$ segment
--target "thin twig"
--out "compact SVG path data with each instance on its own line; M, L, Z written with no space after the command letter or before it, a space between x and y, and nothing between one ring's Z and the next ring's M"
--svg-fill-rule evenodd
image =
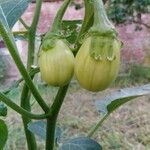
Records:
M28 31L29 27L24 21L21 17L19 20L25 28L26 29L27 29Z

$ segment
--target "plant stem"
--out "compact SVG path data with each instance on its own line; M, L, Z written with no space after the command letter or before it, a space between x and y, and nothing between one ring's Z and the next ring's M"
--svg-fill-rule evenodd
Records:
M107 118L109 115L109 113L107 114L101 119L100 120L95 126L93 129L92 127L92 129L87 135L88 137L92 137L94 133L98 130L100 126L102 126L103 123L106 118L107 120Z
M56 117L52 117L48 119L47 120L47 127L46 134L47 132L46 139L46 150L53 150L54 149L55 139L55 131L57 118Z
M82 26L76 40L75 45L75 50L74 54L76 54L78 49L80 48L81 44L81 42L80 42L85 35L85 33L87 33L90 28L93 24L94 20L94 7L91 1L92 0L84 0L85 8L84 19L82 25ZM102 1L105 3L106 3L107 0Z
M64 100L66 94L69 86L69 84L63 87L60 87L58 92L55 98L54 102L51 107L50 110L51 115L47 120L47 130L46 134L47 132L46 141L46 150L52 150L54 149L55 133L56 124L57 120L57 115L58 117L59 112ZM52 32L57 32L58 29L60 29L61 21L65 11L70 1L68 0L66 0L63 5L58 12L58 13L55 20L54 21L52 29ZM80 36L82 31L82 29L79 34ZM86 25L83 26L87 27L87 23Z
M18 113L22 115L23 116L25 116L32 119L37 119L37 120L41 119L45 119L49 117L50 115L50 113L46 114L39 115L33 114L24 109L20 107L16 104L13 102L2 93L0 91L0 101L1 101L14 110Z
M19 20L25 28L26 29L27 29L28 31L29 27L24 21L21 17Z
M28 40L29 40L28 53L27 69L30 71L32 66L34 62L35 45L36 32L39 19L41 10L42 2L42 0L36 0L36 6L34 15L31 26L29 29L29 33Z
M28 149L31 150L36 150L37 148L36 140L34 134L28 130L28 125L31 121L31 119L25 116L22 116L22 120L24 127L24 129L27 141ZM30 100L31 94L29 90L29 89L26 84L24 84L23 89L21 96L21 107L28 111L29 112L31 112Z
M25 116L22 116L22 120L24 127L24 129L27 141L28 149L31 150L36 150L37 148L36 140L34 134L28 130L28 125L31 121L31 119ZM31 112L30 100L31 94L29 90L29 89L26 84L24 84L22 93L21 98L21 107L28 111L29 112Z
M95 25L103 23L101 24L104 24L104 19L102 18L107 18L107 15L104 7L103 0L95 0L94 2L93 0L94 10L94 23Z
M58 114L64 99L69 86L69 84L65 85L67 86L61 87L60 87L56 96L54 102L51 107L51 115L53 115Z
M57 13L52 26L52 29L49 29L49 32L47 32L44 38L46 39L52 36L53 35L60 35L60 31L61 27L62 19L67 8L71 0L65 0L60 8Z
M13 32L12 32L14 36L17 35L27 34L29 32L27 31L15 31Z
M81 38L89 29L92 25L94 20L94 13L93 6L90 1L91 0L84 0L85 6L84 20L83 21L82 26L79 33L77 38L76 41L75 45L78 45L76 46L78 50L81 45L80 42Z
M43 99L39 93L28 73L19 55L17 51L16 42L15 44L14 38L9 28L4 27L4 26L0 21L0 27L1 31L0 29L1 36L2 36L4 41L7 46L9 51L17 66L27 85L31 91L36 100L44 111L47 112L49 111L49 107L48 106Z
M57 115L58 117L59 112L64 100L66 94L68 89L69 84L63 87L60 87L57 94L53 104L52 103L50 114L51 112L51 116L47 119L47 129L46 144L46 150L52 150L54 149L55 133L56 124L57 120Z
M107 15L103 1L104 0L95 0L93 1L94 11L94 21L93 25L91 29L92 29L92 33L93 31L96 32L105 33L111 31L113 31L111 30L115 28L114 27L113 25L109 20L107 16Z
M47 133L46 138L46 150L53 150L54 148L55 134L55 130L56 126L57 118L58 115L63 102L68 89L69 84L63 87L60 87L53 103L50 109L50 113L51 115L47 120L47 130L46 135ZM62 19L67 8L71 0L65 0L57 13L57 14L55 18L53 23L52 28L45 36L45 39L50 37L48 36L51 36L51 34L59 34L59 33L61 26Z
M62 5L58 11L53 23L51 31L52 32L56 33L60 30L61 26L62 19L67 8L71 0L65 0Z
M27 67L27 71L30 72L34 63L35 44L36 31L39 19L41 9L42 1L43 0L37 0L36 2L36 6L34 15L31 26L32 27L28 28L28 41L29 41L28 46L28 50ZM27 117L23 116L22 115L23 126L24 124L24 129L27 141L28 149L31 150L37 150L37 146L35 137L33 133L32 132L28 130L28 125L31 121L31 119ZM25 109L29 112L31 112L31 107L30 102L31 94L29 89L26 83L25 83L23 87L23 89L21 97L21 107ZM32 80L34 77L35 76L32 76ZM25 27L26 27L25 24L26 25L23 21Z

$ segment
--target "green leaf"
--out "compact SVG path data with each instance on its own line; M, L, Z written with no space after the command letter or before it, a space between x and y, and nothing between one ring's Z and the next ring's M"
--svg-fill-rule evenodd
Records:
M6 143L8 136L8 130L6 125L4 121L0 119L0 150L2 150L4 147Z
M38 121L36 122L32 122L28 124L28 129L33 133L40 137L40 138L45 140L46 138L46 122L44 121Z
M98 111L109 114L111 113L119 107L125 103L134 99L134 98L150 94L150 84L145 85L131 88L126 88L119 90L116 91L111 93L103 98L100 98L102 99L96 101L96 106Z
M10 28L12 28L16 22L21 16L24 12L28 6L28 4L32 1L30 0L0 0L0 18L2 22L3 20L3 24L5 22L7 22Z
M130 23L138 18L139 18L139 16L145 13L149 13L150 11L149 7L150 5L150 0L110 0L108 11L109 18L111 19L118 24L123 23L129 21Z
M75 138L67 141L58 149L61 150L102 150L102 147L95 141L87 137L77 137L79 138Z
M27 41L27 33L23 34L20 34L14 35L15 40L18 41L16 40L20 41L18 40L23 41Z
M63 20L62 23L62 32L63 34L66 38L68 42L72 44L75 43L76 37L77 39L78 32L80 28L82 21L80 20Z
M4 105L1 101L0 104L0 116L4 116L4 118L7 114L7 109L6 105Z
M40 137L42 139L46 140L46 125L47 125L46 121L35 121L37 122L32 122L28 124L28 130L29 130L33 133ZM56 140L59 139L62 133L62 130L58 127L57 126L55 133L55 138Z

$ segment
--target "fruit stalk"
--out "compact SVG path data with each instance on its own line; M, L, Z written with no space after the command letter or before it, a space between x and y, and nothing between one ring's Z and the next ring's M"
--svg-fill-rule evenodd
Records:
M91 29L92 32L97 32L97 34L106 34L108 31L110 35L110 32L114 32L115 28L111 22L109 20L107 16L104 4L102 0L95 0L91 3L93 3L94 9L94 23L92 28Z

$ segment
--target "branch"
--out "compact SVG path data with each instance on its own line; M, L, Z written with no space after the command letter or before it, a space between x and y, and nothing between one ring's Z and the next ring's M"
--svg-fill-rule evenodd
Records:
M0 101L1 101L14 110L20 114L27 117L34 119L44 119L48 117L49 117L50 114L45 114L39 115L33 114L20 107L16 104L13 102L2 93L0 91Z
M145 22L133 20L132 22L138 24L145 26L145 27L150 29L150 25L143 23Z
M25 28L26 29L27 29L28 31L29 27L24 21L21 17L19 20L21 23Z
M28 73L18 53L18 50L13 36L9 28L4 27L4 26L0 21L0 33L12 57L15 62L16 65L19 70L19 71L26 82L27 85L30 89L37 102L38 102L41 107L45 112L49 111L49 107L45 102L39 93L31 78Z

